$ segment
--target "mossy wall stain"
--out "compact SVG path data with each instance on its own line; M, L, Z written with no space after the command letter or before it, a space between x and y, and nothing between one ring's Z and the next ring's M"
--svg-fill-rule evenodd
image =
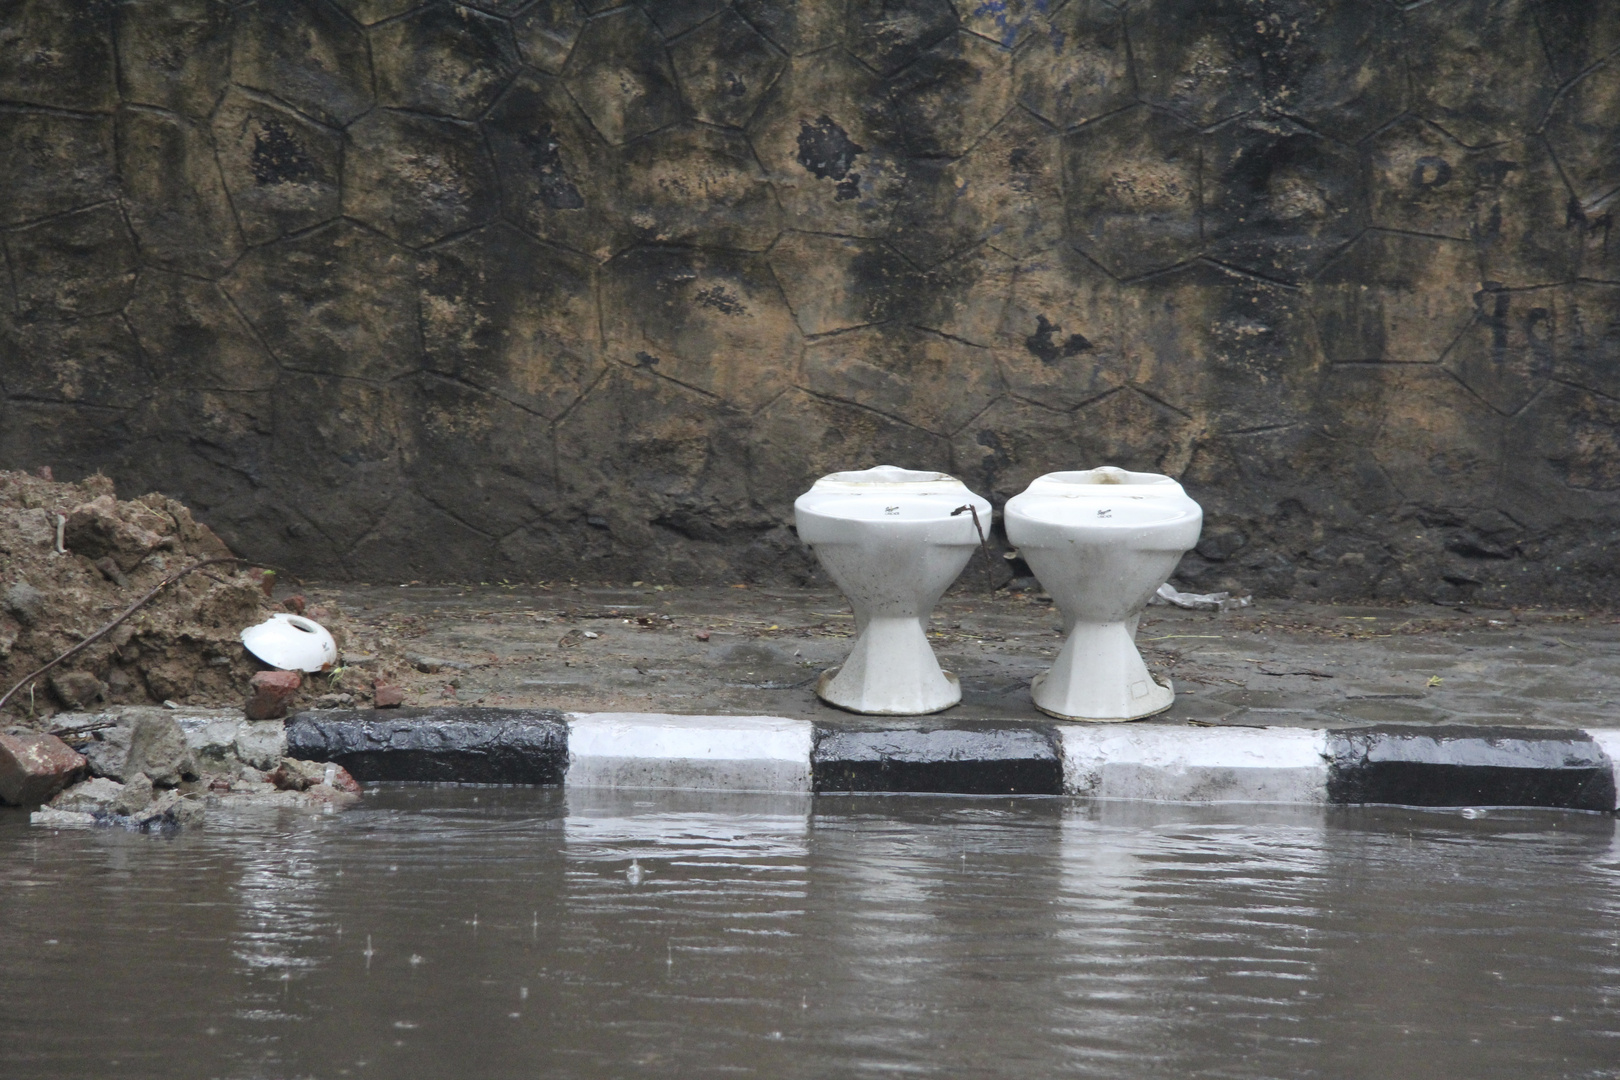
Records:
M247 0L14 0L0 15L0 343L0 467L52 466L182 498L238 550L311 574L379 579L803 580L814 572L791 531L791 499L822 472L886 462L952 471L1000 504L1042 471L1107 463L1174 473L1207 508L1206 538L1179 571L1187 585L1302 597L1589 602L1613 596L1620 510L1620 5L1571 0L776 0Z

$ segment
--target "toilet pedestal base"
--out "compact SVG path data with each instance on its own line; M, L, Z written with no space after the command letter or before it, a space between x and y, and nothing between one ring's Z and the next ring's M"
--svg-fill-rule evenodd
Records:
M1139 719L1166 710L1175 700L1172 686L1154 681L1133 642L1131 620L1113 623L1074 625L1064 645L1048 672L1032 681L1032 694L1035 706L1044 713L1062 719L1098 722L1120 722Z
M874 715L918 715L942 711L961 702L961 691L957 676L941 670L918 617L874 617L866 620L845 663L824 673L818 683L816 693L826 703L851 712Z

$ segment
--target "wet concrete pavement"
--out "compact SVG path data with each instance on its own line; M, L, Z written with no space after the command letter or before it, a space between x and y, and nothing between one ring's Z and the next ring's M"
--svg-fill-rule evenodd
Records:
M895 718L864 718L824 706L813 694L819 672L842 661L853 633L853 619L837 591L826 589L549 586L311 586L305 592L341 606L360 626L345 655L361 671L394 654L414 662L404 681L408 705L476 704L573 710L776 715L852 727L895 727ZM1613 726L1620 711L1620 619L1611 614L1474 608L1341 606L1258 600L1250 609L1204 613L1154 606L1144 617L1137 639L1151 670L1174 680L1178 700L1155 722L1218 726L1342 727L1360 724L1457 724L1545 727ZM937 607L929 634L944 667L961 677L963 703L926 721L1045 720L1030 702L1029 680L1047 667L1061 643L1059 616L1043 594L973 592L960 587Z

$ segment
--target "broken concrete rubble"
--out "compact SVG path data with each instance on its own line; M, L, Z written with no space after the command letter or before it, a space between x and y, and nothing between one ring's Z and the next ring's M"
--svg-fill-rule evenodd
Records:
M27 805L45 801L83 774L87 766L86 760L55 736L22 731L0 733L0 803Z
M278 719L286 715L290 704L303 685L302 675L295 671L272 670L257 672L250 681L251 691L244 710L249 720L258 721Z
M138 707L60 717L65 739L83 746L78 777L87 770L94 775L70 786L63 785L32 803L49 802L31 816L33 823L57 827L115 826L140 831L171 831L202 820L209 809L245 809L258 807L337 808L357 801L361 788L339 764L288 758L286 734L282 721L251 721L226 712Z

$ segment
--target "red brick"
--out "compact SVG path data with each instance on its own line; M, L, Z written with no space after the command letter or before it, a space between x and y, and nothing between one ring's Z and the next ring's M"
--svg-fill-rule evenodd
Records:
M281 718L287 714L290 703L302 685L302 674L292 671L271 670L258 672L251 680L253 689L245 707L246 717L251 720L268 720Z
M87 760L53 735L25 733L21 734L0 734L0 802L16 805L32 805L45 802L81 777L87 769Z
M386 708L397 707L403 704L405 697L404 690L399 686L378 681L374 685L374 705L378 708Z

